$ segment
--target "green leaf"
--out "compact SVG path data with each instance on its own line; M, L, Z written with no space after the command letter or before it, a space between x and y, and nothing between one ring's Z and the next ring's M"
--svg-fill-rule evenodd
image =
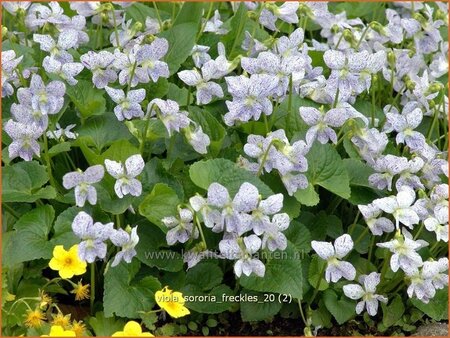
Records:
M193 23L183 23L178 25L173 26L170 29L159 34L159 37L167 39L169 44L169 48L168 52L165 57L165 60L168 64L171 75L177 72L181 65L189 56L195 44L195 40L198 29L197 24Z
M283 101L278 108L274 113L275 126L280 129L284 129L288 138L292 138L294 134L302 135L301 139L304 139L304 136L309 128L309 126L304 122L299 113L299 107L313 107L318 108L320 105L313 101L308 99L302 98L299 96L294 95L292 98L291 109L289 109L289 100L287 99Z
M192 181L200 188L207 190L210 185L215 182L220 183L228 189L230 196L234 196L243 182L248 182L256 186L263 197L266 197L274 193L258 178L253 174L242 168L238 167L235 163L229 160L218 158L220 159L215 159L197 162L192 165L189 170L189 174Z
M202 262L187 271L186 278L186 284L190 284L195 285L199 287L204 291L209 290L218 285L222 282L223 277L223 273L219 266L213 263L207 262Z
M180 11L175 19L173 25L175 26L187 23L192 23L196 25L200 24L203 13L204 3L194 2L184 2ZM197 27L198 29L201 27Z
M8 243L6 243L3 258L4 265L11 266L19 263L43 258L47 259L52 257L53 244L47 239L55 216L53 206L46 205L35 208L21 217L14 225L15 232L10 237Z
M88 321L89 324L92 328L96 336L110 336L114 333L118 331L122 331L125 324L125 320L118 318L106 318L103 312L97 312L94 317L90 317Z
M383 314L382 324L383 324L385 328L387 328L395 324L402 317L405 310L401 296L397 295L387 304L381 303Z
M309 266L308 277L308 281L313 288L316 288L318 284L320 278L320 283L318 289L320 291L322 291L328 289L329 284L328 283L324 278L325 274L325 269L324 269L327 263L318 256L317 255L313 255Z
M252 275L248 277L244 275L240 277L240 284L244 287L255 291L266 292L270 292L290 295L294 298L298 299L302 299L302 286L303 282L302 273L302 264L301 257L295 249L293 244L289 242L286 251L275 251L268 260L265 265L266 269L264 278Z
M318 204L320 200L319 195L315 190L313 185L309 182L307 188L298 190L294 193L294 197L302 204L308 206L314 206Z
M289 228L284 232L287 238L295 247L298 252L303 254L308 253L311 249L311 244L310 246L311 238L311 234L307 227L301 223L297 221L291 221Z
M180 202L176 193L173 189L165 184L159 183L154 186L154 187L150 194L147 195L139 206L139 212L142 216L146 217L149 221L160 227L161 230L165 233L167 232L167 228L161 221L164 217L171 216L175 216L177 213L177 206Z
M61 213L57 217L53 227L54 231L54 234L51 240L53 246L59 245L63 245L65 249L70 248L73 244L78 244L80 240L73 232L72 227L72 222L76 215L80 212L79 208L74 206L69 208L65 210Z
M40 189L44 184L48 182L48 175L45 166L41 165L36 161L22 161L10 166L4 166L2 169L2 202L23 202L32 203L39 199L52 199L56 197L56 192L53 187L49 186Z
M70 151L71 147L71 143L69 142L63 142L55 145L49 149L49 153L50 157L52 157L56 155L61 153Z
M254 292L249 290L243 289L241 292L241 296L253 297L247 301L245 301L240 303L241 317L244 322L255 321L267 320L276 315L280 310L282 306L282 302L277 301L278 295L272 294L264 294L258 292ZM273 295L275 301L271 300L271 295Z
M355 306L354 302L343 296L339 299L335 291L331 289L326 289L323 294L323 300L326 307L330 312L339 324L342 324L354 317L356 315Z
M137 257L141 262L150 267L157 267L158 269L173 272L181 271L183 267L183 260L181 255L177 252L169 250L159 249L166 245L165 235L161 229L150 223L146 222L146 224L140 224L138 228L139 242L136 247Z
M134 318L139 318L138 311L147 311L155 305L155 300L154 293L162 287L159 282L155 277L149 276L137 281L134 279L139 269L140 263L135 259L129 264L122 262L114 268L110 266L105 274L104 283L104 290L103 301L105 317L112 317L114 314L121 317Z
M133 19L134 22L140 22L145 28L145 24L147 17L157 19L157 13L155 9L151 7L146 3L135 2L130 6L125 9L126 15L126 19ZM162 20L170 19L170 14L158 8L159 14Z
M430 300L428 304L426 304L415 298L411 299L411 301L415 307L424 312L428 316L432 318L433 320L437 321L448 320L448 289L446 288L441 290L437 290L435 297Z
M195 285L189 284L182 288L181 290L186 300L185 306L189 308L200 313L214 314L223 312L228 311L233 304L230 302L225 298L233 295L233 291L226 285L222 284L213 288L211 291L205 292L202 291L201 288ZM200 297L203 297L202 301Z
M90 147L95 147L100 152L103 148L112 144L115 140L124 139L130 139L132 136L125 126L123 122L118 121L114 114L107 112L105 115L93 117L86 122L85 125L76 130L80 134L76 141L74 141L74 145L84 145Z
M105 113L106 109L106 101L103 95L105 91L95 88L92 84L92 82L85 80L79 80L76 86L66 86L66 92L80 113L83 119L96 115L101 115Z
M350 197L350 183L347 171L340 156L333 146L327 144L323 145L316 142L306 156L308 163L307 177L309 182L314 185L319 185L337 195L346 199Z
M209 148L209 152L212 156L216 156L219 152L222 146L224 139L226 135L226 131L222 124L211 114L207 110L196 107L189 107L189 116L202 127L203 131L210 137L211 142Z
M230 58L235 57L238 53L243 40L245 35L245 25L248 20L247 13L248 11L245 5L242 2L234 15L230 20L229 25L230 29L228 33L222 38L222 42L224 43L226 50L229 54Z

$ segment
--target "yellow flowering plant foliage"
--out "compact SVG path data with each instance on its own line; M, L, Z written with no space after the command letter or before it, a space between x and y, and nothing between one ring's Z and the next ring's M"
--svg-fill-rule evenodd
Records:
M42 335L42 337L75 337L76 335L74 331L70 330L65 330L62 326L58 325L52 325L50 329L50 331L48 335Z
M182 293L170 290L167 286L160 290L155 293L155 298L156 302L160 308L166 311L171 317L176 318L184 317L190 313L189 309L185 306L185 301Z
M448 1L365 0L227 1L222 0L150 1L24 1L0 0L1 40L1 183L2 256L1 331L2 336L173 336L246 335L299 336L353 335L355 328L364 328L358 335L410 336L424 323L448 321L449 125Z
M142 329L140 325L135 321L130 321L124 325L123 331L118 331L112 334L112 337L145 337L143 336L149 337L153 337L155 336L148 332L142 332Z
M66 279L71 278L76 275L83 275L86 271L87 263L81 260L78 255L78 245L73 245L67 252L62 245L56 245L53 251L53 257L49 263L49 267L53 270L58 271L61 277Z

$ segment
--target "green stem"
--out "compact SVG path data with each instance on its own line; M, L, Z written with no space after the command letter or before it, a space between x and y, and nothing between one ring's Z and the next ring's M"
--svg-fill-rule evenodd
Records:
M202 35L208 20L209 20L213 7L214 3L215 2L211 1L209 7L206 17L206 18L203 23L200 30L197 35L196 40L197 41L199 40Z
M113 18L114 27L114 31L115 37L117 48L118 48L122 47L120 45L119 37L117 29L117 25L116 18L114 11L114 7L111 11L111 14Z
M306 318L303 311L301 303L301 301L302 300L298 299L298 302L300 314L303 322L305 326L309 326L307 324Z
M418 238L422 231L424 227L424 222L422 222L419 228L419 229L415 235L414 234L413 240L416 240Z
M19 219L20 217L20 216L12 207L5 203L2 204L2 205L6 210L7 211L16 219Z
M322 277L324 273L327 266L327 265L326 261L325 263L321 269L321 270L318 276L319 277L315 287L314 292L312 296L308 302L308 306L309 308L317 295L319 291L320 284L322 280Z
M91 275L90 277L91 281L91 285L90 306L90 310L92 316L94 314L94 310L95 292L95 263L91 263L90 269Z
M360 235L354 242L354 246L360 242L368 232L369 228L367 226Z
M361 214L359 210L358 211L354 220L351 226L350 226L348 234L351 235L355 227L357 222L360 215ZM368 229L367 227L366 229Z
M372 86L371 90L372 98L371 115L371 122L373 128L375 124L375 92L373 84L374 80L374 76L372 74L372 81L371 79Z
M160 15L157 5L155 1L152 2L156 12L158 22L160 26L160 30L162 30L163 25Z
M144 132L142 136L142 138L139 149L140 154L143 155L143 153L147 138L147 134L150 122L150 114L151 112L154 108L155 104L152 104L149 111L148 116L145 116L146 120L147 118L145 129L144 127Z
M137 65L137 61L135 61L132 68L130 75L130 77L127 87L126 93L128 94L129 91L131 87L132 82L135 72Z
M270 130L268 122L267 115L263 113L263 118L265 126L266 132L267 135L270 131Z
M361 43L365 37L366 34L369 28L369 25L367 25L362 34L355 48L356 52L357 51Z
M271 147L272 147L275 141L276 140L272 140L269 144L262 158L261 163L257 172L257 176L259 177L262 173L264 166L265 163Z
M44 145L44 149L45 155L44 153L46 163L47 171L49 178L50 184L54 187L56 191L59 191L58 186L55 179L54 178L52 172L52 164L51 159L49 154L48 145L48 139L46 134L44 131L43 135Z
M196 224L198 229L203 243L204 243L205 249L207 249L207 244L202 228L199 220L196 214L195 218Z

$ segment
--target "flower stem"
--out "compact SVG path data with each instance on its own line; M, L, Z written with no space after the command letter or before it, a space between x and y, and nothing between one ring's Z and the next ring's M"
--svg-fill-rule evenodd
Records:
M199 220L196 214L195 218L196 224L198 228L203 244L204 242L205 249L207 249L207 245L205 237Z
M90 267L91 277L90 275L91 283L91 288L90 305L90 311L92 316L94 314L94 310L95 292L95 262L91 263Z
M114 12L114 8L111 9L111 14L113 18L114 27L114 31L115 37L117 48L119 48L121 47L120 44L118 32L117 30L117 26L116 17Z
M362 34L355 48L356 52L357 51L361 43L365 37L366 34L370 26L368 25L367 25Z
M196 40L197 41L199 40L202 35L208 20L209 20L213 7L214 3L215 2L211 1L209 7L206 17L206 18L201 27L200 30L197 35Z
M267 159L269 151L273 144L274 144L275 140L272 140L269 144L264 154L263 155L260 166L257 173L258 178L262 173L264 166L265 163Z
M318 276L318 280L315 287L314 292L312 296L308 302L308 306L309 308L317 295L319 291L320 284L327 265L327 263L325 262L322 267Z
M161 31L163 26L163 25L159 11L157 6L156 1L153 1L152 3L154 7L156 12L157 18L160 28Z

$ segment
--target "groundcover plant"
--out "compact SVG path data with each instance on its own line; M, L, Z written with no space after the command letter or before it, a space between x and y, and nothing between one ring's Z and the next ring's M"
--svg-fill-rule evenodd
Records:
M446 2L405 2L213 2L209 3L175 2L2 2L2 335L66 336L237 335L297 335L410 334L425 322L447 320L448 294L448 118L448 11Z

